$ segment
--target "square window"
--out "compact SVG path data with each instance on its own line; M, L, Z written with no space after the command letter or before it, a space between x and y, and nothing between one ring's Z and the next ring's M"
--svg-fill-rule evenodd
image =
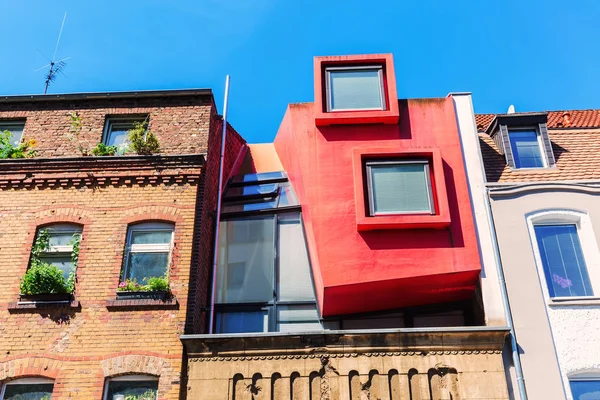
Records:
M329 67L325 69L326 83L327 111L376 110L385 110L386 108L382 66L357 66L355 67Z
M579 380L575 381L571 381L570 384L572 395L574 400L587 400L600 399L600 380Z
M149 278L156 277L168 277L168 269L172 247L173 235L173 225L166 223L143 223L137 225L131 226L128 231L126 253L126 259L125 268L122 275L122 280L134 280L139 284L146 284Z
M25 121L0 121L0 132L8 131L11 135L11 142L13 146L18 146L22 139L25 123Z
M593 293L578 234L576 224L564 224L560 225L538 225L534 226L535 233L550 295L552 297L593 296Z
M145 117L112 117L107 119L103 140L103 143L109 146L113 146L122 147L127 145L129 141L128 136L128 131L134 128L134 124L137 122L141 123L145 121Z
M106 390L105 400L122 400L129 399L154 400L158 398L157 394L158 390L158 381L156 378L148 376L125 376L109 380Z
M248 311L242 311L220 312L216 314L216 333L239 333L262 332L269 332L269 320L268 311L261 309L262 310Z
M509 130L508 134L516 168L541 168L546 167L542 153L540 139L536 129L529 129L527 130Z
M369 204L370 216L401 214L435 214L430 178L429 163L425 160L405 161L372 161L366 163Z

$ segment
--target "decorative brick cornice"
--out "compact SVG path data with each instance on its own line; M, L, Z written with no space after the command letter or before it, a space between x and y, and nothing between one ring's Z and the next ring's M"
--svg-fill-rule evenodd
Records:
M101 157L49 158L37 158L12 160L0 160L0 189L7 189L15 186L25 188L42 187L46 188L87 187L119 186L124 185L145 185L197 183L205 163L204 155L200 154L186 155L123 156Z

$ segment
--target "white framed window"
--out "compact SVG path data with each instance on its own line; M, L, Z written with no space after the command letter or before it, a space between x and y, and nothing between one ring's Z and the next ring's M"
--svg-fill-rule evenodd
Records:
M402 214L435 214L435 209L433 199L429 165L428 160L383 160L379 161L366 161L367 184L369 204L370 216Z
M0 121L0 132L9 131L11 134L11 142L13 146L18 146L21 142L25 125L25 120L18 120L16 121Z
M544 155L542 139L537 127L528 128L508 129L508 135L516 169L531 168L544 168L548 166L547 160Z
M158 398L158 377L147 375L125 375L107 379L105 383L104 394L103 400L124 400L133 398L137 400L154 400Z
M67 280L72 271L77 267L73 260L72 255L74 242L80 237L82 230L81 226L70 224L54 224L40 228L38 231L38 237L42 231L47 231L49 248L39 255L39 260L55 266L62 271L64 278Z
M547 210L528 214L527 220L534 257L545 295L554 300L585 298L595 298L600 291L600 254L590 218L586 213L572 210Z
M126 248L126 254L122 276L122 281L128 280L134 280L138 283L142 284L152 277L168 277L168 270L173 242L174 225L169 223L150 222L133 225L128 228Z
M52 379L32 377L12 380L5 383L0 390L0 400L50 400L52 396L54 382Z
M578 372L580 373L573 374L569 376L569 384L573 400L591 400L600 399L600 373L596 372Z
M134 124L137 122L142 123L147 118L142 116L118 116L114 117L108 117L106 121L103 137L103 143L109 146L116 146L120 148L128 145L129 141L128 136L128 131L134 128Z
M362 110L386 110L386 105L383 69L382 65L366 65L364 66L351 66L329 67L325 68L326 94L327 112Z

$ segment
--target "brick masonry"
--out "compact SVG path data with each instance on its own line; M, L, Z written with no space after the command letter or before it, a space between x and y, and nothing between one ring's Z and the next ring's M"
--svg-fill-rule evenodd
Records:
M204 329L205 315L197 305L206 305L213 238L212 234L216 188L215 164L218 168L221 118L216 114L212 95L191 97L33 102L0 103L0 119L27 117L24 136L36 139L39 157L78 156L77 147L65 137L70 127L69 112L77 111L82 118L82 138L94 144L101 140L106 116L120 114L150 114L150 127L158 137L164 155L130 161L118 157L102 158L102 168L92 166L97 162L92 158L61 162L33 160L0 160L0 330L0 383L25 376L41 376L55 379L53 399L101 399L107 377L133 373L159 376L159 399L179 399L183 353L179 335L196 329ZM41 226L58 222L79 224L83 228L74 302L66 306L22 307L18 305L20 279L26 271L36 230ZM143 221L166 221L174 224L174 247L169 268L170 284L174 299L164 302L154 300L117 302L116 297L128 225ZM230 127L226 158L227 174L245 143L242 138ZM208 153L206 167L200 157L180 159L175 154Z

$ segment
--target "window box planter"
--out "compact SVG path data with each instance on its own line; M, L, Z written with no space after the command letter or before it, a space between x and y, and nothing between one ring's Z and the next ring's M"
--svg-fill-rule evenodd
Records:
M33 295L20 294L20 302L65 302L70 301L74 298L72 294L60 294L55 293L51 294L31 294Z
M164 300L169 296L169 291L116 291L117 299L120 300L145 299Z

